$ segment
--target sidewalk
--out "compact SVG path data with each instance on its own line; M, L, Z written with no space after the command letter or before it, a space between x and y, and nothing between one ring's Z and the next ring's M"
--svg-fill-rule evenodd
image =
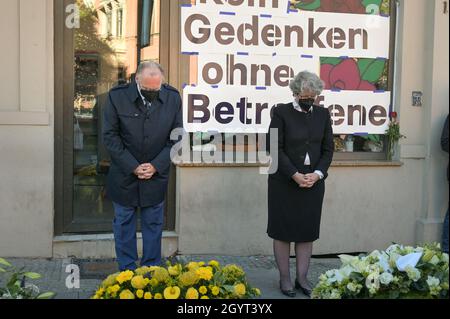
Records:
M56 299L86 299L90 297L104 278L109 274L117 271L115 260L94 260L64 259L38 259L16 258L8 258L7 260L17 268L25 267L26 271L36 272L42 275L41 279L32 281L40 288L42 292L51 291L56 293ZM278 290L278 273L273 256L253 256L247 257L227 256L205 255L181 255L176 257L181 262L218 260L222 265L231 264L236 264L242 267L246 272L248 280L252 286L260 289L262 293L261 298L266 299L280 299L287 298ZM314 286L317 283L319 275L330 269L336 268L340 266L340 259L332 259L312 258L309 275L309 279ZM80 289L68 289L66 286L66 279L69 273L66 273L66 267L71 264L77 264L80 269ZM295 259L291 257L291 271L293 280L295 277ZM304 295L299 292L296 299L307 299Z

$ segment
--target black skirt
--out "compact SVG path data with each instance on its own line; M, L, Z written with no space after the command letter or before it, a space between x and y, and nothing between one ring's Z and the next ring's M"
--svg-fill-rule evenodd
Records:
M269 176L268 183L268 223L267 232L270 237L277 240L288 242L313 242L319 238L322 207L325 189L325 185L324 180L320 180L311 188L300 188L296 182L291 179ZM302 173L309 173L313 171L309 168Z

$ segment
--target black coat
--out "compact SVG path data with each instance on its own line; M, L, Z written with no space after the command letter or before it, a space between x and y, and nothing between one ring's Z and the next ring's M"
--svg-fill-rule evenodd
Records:
M171 147L178 141L170 141L170 135L173 129L182 127L182 104L179 92L174 88L168 85L163 85L158 99L153 102L149 110L145 107L137 88L137 83L132 83L116 87L110 91L104 110L102 135L104 144L111 157L111 166L108 173L107 182L107 193L111 200L124 206L141 207L153 206L162 202L165 198L168 182L171 162L170 155ZM158 172L149 180L139 180L133 171L142 163L151 163Z
M270 176L275 178L290 179L304 164L306 153L309 154L312 170L321 170L325 178L328 176L328 170L332 161L334 149L333 134L330 113L327 109L317 106L313 106L313 112L305 116L311 117L306 126L299 125L294 115L300 111L295 110L292 103L280 104L274 108L270 128L278 128L278 171ZM270 130L268 136L270 139Z
M267 232L269 237L286 242L312 242L318 239L320 234L320 225L325 187L325 182L332 159L334 150L333 136L330 113L327 109L314 106L312 113L303 113L295 110L293 103L279 105L273 109L273 114L270 129L278 129L278 144L274 144L278 151L278 170L269 176L268 183L268 223ZM300 188L291 177L297 172L305 174L314 172L314 170L320 170L324 175L324 179L317 181L312 188ZM307 152L309 155L311 164L307 167L304 163ZM274 152L270 152L274 161L275 160ZM269 130L269 139L271 134Z

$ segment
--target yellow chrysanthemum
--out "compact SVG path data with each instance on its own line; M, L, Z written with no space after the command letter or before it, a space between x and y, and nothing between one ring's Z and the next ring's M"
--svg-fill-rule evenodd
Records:
M213 267L218 268L220 267L220 263L219 262L215 260L211 260L208 264Z
M123 291L122 291L119 296L120 299L135 299L135 298L134 294L129 290L127 289Z
M201 267L197 269L196 270L196 275L201 279L207 280L209 281L213 277L213 273L212 268L208 266L209 267Z
M205 265L205 262L201 261L202 262L198 262L199 267L201 267Z
M154 299L163 299L163 297L161 293L156 293L154 297Z
M140 299L143 298L144 294L144 291L142 289L138 289L136 292L136 296Z
M104 294L105 290L104 288L99 288L96 292L95 294L99 297L100 297Z
M180 275L179 280L180 285L184 286L185 287L194 285L198 280L198 277L195 272L191 271L189 271Z
M178 299L180 295L181 291L179 287L175 286L171 287L167 287L164 291L163 293L165 299Z
M207 288L205 286L201 286L199 289L199 292L204 295L207 293Z
M254 292L256 295L256 296L260 296L261 294L261 293L260 289L256 288L253 288Z
M246 275L242 268L234 264L233 264L225 266L222 270L223 274L225 275L228 280L233 281L237 281L237 279L241 278Z
M120 286L116 284L116 285L111 286L106 289L106 292L113 297L115 297L116 296L118 291L120 290Z
M150 292L146 292L144 295L144 299L152 299L153 296L152 295Z
M205 295L200 298L201 299L209 299L209 297Z
M196 262L189 262L186 267L187 269L191 271L194 270L195 270L200 267L198 263Z
M217 296L220 292L220 288L216 286L213 286L211 289L211 293L215 296Z
M157 286L159 283L157 279L156 278L152 278L151 280L150 278L149 284L153 287Z
M102 283L102 287L105 288L109 287L115 284L116 283L116 279L119 274L120 273L116 273L108 276Z
M151 271L151 267L146 266L142 266L144 267L141 267L135 270L135 274L138 275L139 275L143 276Z
M176 264L178 265L170 266L168 267L168 271L171 276L177 276L181 273L182 269L182 266L180 264Z
M162 267L158 266L150 266L148 267L150 271L154 271L159 269Z
M198 291L194 288L192 288L192 287L188 289L186 293L186 299L198 299L199 297Z
M153 278L154 278L160 282L164 282L169 278L169 274L167 270L165 268L157 267L159 268L155 270L153 274Z
M143 276L139 275L132 278L131 283L132 287L136 289L144 289L147 284Z
M234 286L234 293L238 296L244 296L246 292L246 288L244 284L240 283Z
M117 277L116 279L119 284L123 284L121 283L128 281L132 279L134 274L133 271L129 270L128 270L121 272Z

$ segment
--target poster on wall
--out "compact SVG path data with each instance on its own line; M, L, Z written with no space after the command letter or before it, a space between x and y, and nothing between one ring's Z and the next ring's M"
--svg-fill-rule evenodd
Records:
M270 110L279 103L289 103L293 98L288 84L297 73L305 70L319 74L325 84L325 89L318 99L320 105L330 110L335 134L352 134L356 133L383 134L388 125L391 96L390 92L378 88L374 81L386 67L389 55L390 17L381 14L324 12L293 9L292 2L287 0L245 1L197 0L195 4L182 6L181 16L182 22L181 43L182 53L190 55L195 59L195 69L191 71L191 83L186 83L183 90L184 126L188 132L253 133L266 133L270 124Z

